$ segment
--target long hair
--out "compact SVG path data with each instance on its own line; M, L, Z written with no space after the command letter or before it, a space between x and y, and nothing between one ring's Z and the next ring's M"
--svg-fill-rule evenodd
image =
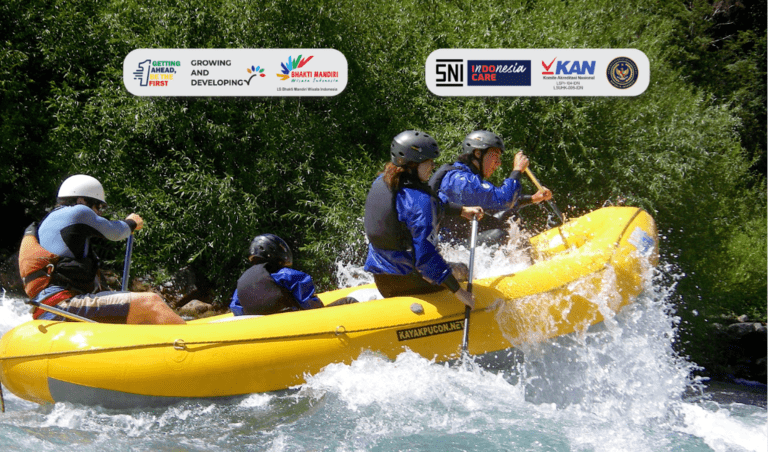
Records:
M391 191L395 191L401 187L403 182L404 182L403 177L409 178L413 178L413 172L418 166L418 164L414 162L410 162L403 166L402 167L394 165L392 162L388 162L385 167L383 173L384 181Z

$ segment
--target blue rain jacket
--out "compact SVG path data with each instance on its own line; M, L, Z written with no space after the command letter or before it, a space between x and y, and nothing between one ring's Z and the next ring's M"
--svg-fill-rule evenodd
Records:
M486 210L504 210L514 207L521 193L521 184L517 177L506 178L501 186L497 187L489 182L483 180L466 165L460 162L452 164L456 169L448 172L443 179L437 192L439 198L444 202L452 202L468 206L479 206ZM513 176L518 176L519 172L514 172Z
M437 232L439 220L443 213L445 206L439 200L420 190L404 187L397 192L395 204L399 221L405 224L412 237L412 248L407 250L386 250L377 248L370 244L364 269L370 273L383 274L406 275L416 270L428 281L433 284L441 284L451 273L450 268L437 250L438 236Z

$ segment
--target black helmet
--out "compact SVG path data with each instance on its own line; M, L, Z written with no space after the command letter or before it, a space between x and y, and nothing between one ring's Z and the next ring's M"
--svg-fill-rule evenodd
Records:
M282 267L288 267L292 266L292 252L284 240L273 234L267 233L255 237L250 244L249 251L250 255L260 260L272 265Z
M419 163L439 156L440 151L436 140L427 134L419 131L409 130L400 133L394 137L391 146L391 162L397 166L403 166L410 162Z
M503 141L499 136L491 132L483 130L478 130L472 132L466 136L462 144L463 152L466 153L473 152L474 149L486 150L490 148L498 148L503 153L505 149Z

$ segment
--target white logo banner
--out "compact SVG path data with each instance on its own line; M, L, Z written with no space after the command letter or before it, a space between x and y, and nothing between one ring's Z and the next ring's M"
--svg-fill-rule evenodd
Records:
M635 49L440 49L431 53L427 59L425 69L426 85L431 92L440 96L637 96L646 90L650 81L650 66L648 58L642 51Z
M127 54L123 66L123 81L127 90L137 96L198 96L205 97L228 96L335 96L345 89L348 79L348 64L344 55L335 49L137 49Z

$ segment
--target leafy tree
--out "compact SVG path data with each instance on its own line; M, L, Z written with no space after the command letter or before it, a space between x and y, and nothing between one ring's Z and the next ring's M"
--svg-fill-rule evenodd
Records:
M443 150L441 164L458 155L460 141L471 129L486 128L502 134L509 149L525 149L540 180L553 190L559 206L573 217L609 202L641 206L653 214L662 232L664 257L687 275L679 282L679 309L693 332L697 320L743 312L765 318L766 266L765 133L765 25L758 10L733 7L726 18L704 0L681 3L536 0L369 3L341 0L329 5L324 2L156 1L150 7L138 2L9 2L0 5L0 64L0 150L4 209L20 218L19 230L51 204L56 187L68 175L80 172L94 175L104 182L114 218L137 211L148 225L137 237L134 274L152 273L159 281L185 265L213 282L218 298L226 299L243 268L248 243L257 233L272 232L285 238L297 254L297 266L314 274L322 289L334 286L333 273L337 259L362 264L366 252L362 224L364 198L374 177L387 160L390 140L400 131L413 128L433 133ZM136 48L333 48L342 52L349 62L349 84L339 96L316 99L137 98L122 86L122 61ZM645 94L632 98L440 98L425 87L425 60L438 48L638 48L651 61L651 84ZM118 244L112 244L103 255L122 259ZM512 159L507 157L497 177L511 172ZM2 248L16 248L16 239Z

